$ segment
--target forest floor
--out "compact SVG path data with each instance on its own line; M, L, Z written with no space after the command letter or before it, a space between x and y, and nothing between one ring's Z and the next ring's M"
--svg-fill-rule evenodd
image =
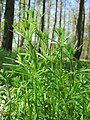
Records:
M0 79L2 78L2 72L5 68L4 69L3 63L6 63L11 64L11 60L13 64L13 60L17 59L16 58L16 54L18 53L14 52L8 52L4 50L0 49ZM46 70L46 75L44 72L45 76L44 74L45 79L41 78L43 79L43 81L45 80L46 83L44 84L45 83L41 81L43 83L38 83L38 85L41 84L44 86L42 88L46 90L45 93L46 94L49 96L52 93L48 93L51 92L52 90L55 92L53 87L53 90L52 87L53 83L53 80L54 78L56 83L54 83L57 87L57 88L54 88L57 89L58 90L58 83L57 85L56 79L58 80L56 76L51 77L53 76L52 71L50 71L47 73L47 72ZM80 72L79 69L82 70L84 70L85 74L85 81L88 82L89 82L90 80L90 60L87 60L81 59L79 62L77 70L75 74L76 83L79 77L79 73L77 72ZM66 71L66 73L63 72L63 74L64 74L62 78L63 78L63 79L66 83L64 85L63 81L61 84L60 82L61 88L63 83L64 88L62 90L62 95L63 93L68 94L68 90L69 88L68 84L69 84L68 78L71 78L69 77L71 76L67 77L69 74L68 68L69 69L70 64L67 60L63 60L63 65L64 65L63 67ZM1 82L3 81L0 80L0 90L1 88L0 93L0 116L2 116L2 112L4 107L5 102L7 98L6 99L5 93L3 95L3 92L6 92L2 89L5 89L2 87L5 87L3 83L8 81ZM11 90L10 88L11 93L13 93L13 94L12 98L14 95L16 96L16 90L17 88L19 93L19 89L16 84L18 84L16 83L12 85L16 85L17 86L13 86ZM82 93L83 93L82 88L81 90L79 86L79 88L77 90L76 89L77 88L73 88L72 90L74 89L76 90L76 95L78 93L83 94ZM41 86L38 87L39 91L37 91L38 95L40 94L40 97L36 99L42 98L42 97ZM56 96L56 92L54 95L54 92L52 96L49 97L55 97L54 99L56 100L56 101L58 105L58 100L57 102L58 97ZM26 88L27 83L28 82L24 81L25 83L24 85L22 81L22 88ZM20 96L18 96L14 104L17 104L18 100L20 101L21 99L22 101L24 100L18 97ZM14 76L14 79L12 73L11 75L12 79L17 81L18 78L19 80L19 78ZM33 74L32 79L34 76L35 78L33 79L37 79L36 78L34 74L35 74L32 68L31 67ZM55 105L54 104L53 98L50 104L53 105L51 104ZM84 74L81 74L80 80L82 79ZM4 113L6 117L8 115L9 116L8 112L6 112L7 113ZM47 98L47 101L50 102L51 98L50 100L48 96ZM47 88L50 87L48 90L48 92L46 89L46 85L48 86ZM69 98L68 97L68 101L72 99L74 98ZM61 96L61 99L67 99L62 97L64 96ZM90 87L89 83L87 83L88 86L89 84L88 90ZM72 91L69 93L73 95L73 92ZM46 105L45 101L41 101L44 102L42 103ZM63 116L63 112L62 111L63 120L65 116ZM64 77L65 75L66 74L67 74L66 78ZM80 84L83 89L85 88ZM26 93L22 93L26 95L28 94ZM87 103L89 107L89 103L87 101ZM78 107L77 104L75 107L79 108ZM33 98L33 93L32 95L32 100ZM89 96L89 95L87 95L87 99ZM5 110L7 111L8 109L6 108ZM57 71L58 72L57 68L55 68ZM49 77L50 79L50 84L49 81ZM39 105L42 107L42 104ZM53 78L52 80L51 82L51 78ZM78 97L75 95L74 97ZM80 100L82 97L78 100L80 101ZM12 99L12 103L13 103L13 99ZM12 106L13 112L14 110ZM48 110L47 114L48 116L48 112L49 112ZM34 89L36 90L35 86ZM6 102L9 104L11 103ZM51 73L49 74L48 74L49 72ZM40 78L39 78L40 80L42 79ZM6 82L6 85L8 84ZM85 85L87 88L86 84L85 84ZM7 86L6 86L6 90L7 88ZM81 91L81 93L80 93L80 89ZM77 100L77 98L76 98L76 102ZM54 106L54 107L58 108L55 106ZM88 111L87 109L86 113ZM86 118L88 118L87 115ZM55 70L54 72L56 73ZM36 74L37 76L37 71ZM43 75L41 72L42 75L42 77ZM21 95L21 90L20 93ZM3 101L2 99L3 96ZM51 113L52 115L52 110ZM81 113L82 115L82 110ZM75 117L74 115L73 118ZM17 74L16 72L15 74ZM59 75L58 73L57 75ZM6 75L5 77L7 77ZM48 82L47 80L48 78ZM67 91L65 90L67 89ZM41 93L39 93L40 91ZM88 94L88 92L86 93ZM55 98L57 97L57 99ZM69 104L71 104L70 102ZM58 114L60 114L59 112ZM14 120L14 118L12 119ZM23 73L23 70L22 71ZM68 71L68 74L67 72ZM4 73L3 74L4 76ZM21 74L20 75L21 77ZM65 88L66 86L66 89ZM86 88L85 89L86 91ZM29 95L29 92L28 93ZM79 96L80 98L80 95ZM81 102L80 103L81 105ZM57 112L57 109L56 110ZM40 111L41 113L41 110ZM27 117L28 119L28 116ZM78 90L78 92L77 91Z

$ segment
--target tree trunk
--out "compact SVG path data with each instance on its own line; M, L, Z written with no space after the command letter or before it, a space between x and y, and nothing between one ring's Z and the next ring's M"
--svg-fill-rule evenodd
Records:
M60 0L60 14L59 23L59 27L61 27L62 17L62 7L63 3L62 0ZM58 36L58 42L60 42L60 38Z
M62 17L62 7L63 3L62 0L60 0L60 16L59 23L59 27L61 27Z
M66 0L64 2L64 23L63 23L64 25L63 30L65 35L65 33L66 21Z
M88 39L89 37L87 48L87 52L86 59L90 58L89 57L90 51L90 22L89 22L88 29ZM90 21L90 3L89 5L89 21Z
M52 33L51 41L53 40L54 36L54 31L56 26L57 18L57 12L58 0L56 0L56 4L55 15L54 23ZM51 42L50 48L50 51L53 46Z
M28 11L30 8L31 4L31 0L29 0L28 5Z
M80 59L81 54L82 50L83 39L84 33L84 29L85 15L84 2L84 0L80 0L79 14L78 19L77 25L76 28L76 34L77 46L76 47L80 49L78 50L77 50L74 56L76 59Z
M43 5L42 18L42 23L41 30L43 33L44 29L44 22L45 10L45 4L46 0L43 0Z
M31 5L31 0L29 0L28 5L28 11L30 9ZM27 13L27 20L29 16Z
M52 0L49 0L48 3L49 4L48 7L49 7L48 12L48 18L46 19L48 19L47 23L48 21L47 26L48 31L47 42L47 50L49 47L49 42L48 44L49 38L49 32L50 24L50 20L51 10Z
M49 3L47 4L49 4L48 17L48 26L47 27L49 31L50 21L50 16L51 8L52 0L48 1Z
M19 0L19 22L21 18L21 6L22 8L21 4L22 4L21 0ZM21 38L20 34L19 36L18 34L18 40L17 47L19 47L20 42ZM19 28L20 30L20 25Z
M45 13L45 6L46 0L43 0L43 8L42 13L41 26L41 30L43 33L44 29L44 25L45 19L44 21ZM40 54L41 52L41 48L40 50L41 45L40 44L40 40L39 43L39 50L38 50Z
M1 32L2 34L1 27L1 21L2 9L2 1L0 1L0 42L1 40Z
M25 18L25 7L26 3L25 0L23 0L22 2L23 6L22 4L23 12L23 18ZM22 37L21 36L20 45L18 46L22 47L24 43L24 38Z
M14 12L14 0L6 0L6 4L5 13L5 19L4 30L4 34L2 44L2 48L4 48L8 50L12 50L12 45L13 33L13 29L12 24L13 26Z

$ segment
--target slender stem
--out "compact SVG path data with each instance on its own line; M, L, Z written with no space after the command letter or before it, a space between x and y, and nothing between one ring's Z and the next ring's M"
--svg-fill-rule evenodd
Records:
M60 46L60 73L62 76L62 46Z

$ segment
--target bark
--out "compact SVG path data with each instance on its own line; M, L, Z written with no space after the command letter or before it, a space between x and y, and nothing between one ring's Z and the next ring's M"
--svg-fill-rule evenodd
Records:
M28 5L28 11L30 9L31 5L31 0L29 0ZM27 20L29 16L27 13Z
M64 5L64 25L63 30L65 35L65 31L66 21L66 0L65 0Z
M52 0L51 0L49 1L48 2L49 6L48 15L48 23L47 27L48 31L47 42L47 48L49 48L48 40L49 38L49 34L50 22L50 17L51 13L50 15L51 11Z
M4 34L2 44L2 48L4 48L8 50L12 50L12 45L13 33L13 29L12 24L13 26L14 12L14 0L6 0L6 4L5 13L5 17L4 30Z
M51 41L52 41L54 37L54 33L56 25L57 19L57 12L58 0L56 0L56 4L55 15L54 23L52 33ZM53 46L51 42L50 48L50 50Z
M42 18L42 23L41 30L43 33L44 29L44 23L45 11L45 4L46 0L43 0L43 5Z
M46 0L43 0L43 8L42 13L41 26L41 30L43 33L44 29L44 25L45 19L44 21L45 13L45 6ZM41 52L40 46L41 47L40 42L39 41L39 50L38 50L40 54Z
M90 39L88 40L87 51L86 59L90 58L89 57L90 51ZM89 22L88 29L88 39L89 37L90 38L90 22ZM89 5L89 21L90 21L90 3Z
M23 7L22 5L23 9L23 18L25 18L25 3L26 5L25 1L26 0L22 1L23 3ZM20 47L22 47L24 43L24 38L22 36L20 42Z
M61 27L62 17L62 8L63 4L62 0L60 0L60 16L59 23L59 27ZM60 38L58 36L58 42L60 42Z
M50 21L50 16L51 8L52 0L49 1L49 6L48 17L48 27L47 25L49 31Z
M62 7L63 3L62 0L60 0L60 18L59 23L59 27L61 27L62 17Z
M21 3L22 3L21 0L19 0L19 20L20 22L21 14L21 6L22 8ZM22 36L18 35L18 40L17 47L19 47L19 45L21 37ZM19 28L20 30L20 27Z
M80 59L81 54L82 50L83 39L84 33L84 29L85 15L84 2L84 0L80 0L79 13L78 20L76 28L76 40L79 40L77 42L77 46L76 47L80 49L78 50L77 50L74 56L76 59Z
M31 0L29 0L28 5L28 11L30 8L31 4Z
M2 34L1 27L1 21L2 9L2 1L0 1L0 42L1 40L1 32Z

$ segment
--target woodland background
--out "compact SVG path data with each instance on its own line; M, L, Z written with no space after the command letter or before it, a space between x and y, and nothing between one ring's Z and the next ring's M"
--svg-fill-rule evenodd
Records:
M28 10L28 9L33 8L33 15L35 19L40 20L40 18L42 19L40 25L38 26L42 27L41 29L48 31L48 36L47 41L49 41L48 43L53 40L54 41L58 41L58 38L56 37L55 30L56 27L62 27L66 38L68 38L68 42L72 45L74 45L76 40L77 40L76 35L76 30L78 22L78 18L80 10L79 7L80 0L7 0L7 5L10 6L11 6L11 8L5 12L6 6L6 0L0 0L0 43L2 45L0 46L12 49L12 45L13 47L13 49L18 47L19 46L23 46L23 45L25 42L25 40L18 35L15 34L15 33L12 35L6 35L8 27L5 27L5 21L5 15L10 16L12 17L11 20L10 19L9 17L7 18L6 19L9 19L8 21L13 21L12 22L12 23L10 22L7 24L12 24L14 23L15 26L18 26L18 20L19 22L21 18L27 17L27 13L24 12ZM86 59L90 58L90 0L86 0L84 1L85 15L84 33L83 44L83 49L81 57ZM38 45L38 37L34 34L32 37L32 41L36 41L37 47ZM36 15L38 10L39 10L39 14L38 16ZM3 45L3 41L8 41L4 44L6 45ZM13 14L11 13L14 13L14 18L13 20ZM13 29L11 25L11 27L11 32ZM7 37L4 35L9 36L7 40ZM83 0L81 0L82 3ZM42 18L40 17L42 16ZM11 45L11 48L10 47Z

